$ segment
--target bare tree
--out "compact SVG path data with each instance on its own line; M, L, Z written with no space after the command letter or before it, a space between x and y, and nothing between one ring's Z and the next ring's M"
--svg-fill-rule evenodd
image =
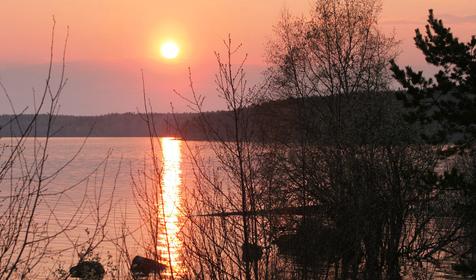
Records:
M259 200L258 173L260 155L264 154L264 146L255 141L255 132L252 124L254 115L250 107L255 103L258 96L256 89L248 87L245 72L246 55L234 64L235 57L240 51L241 45L233 45L230 36L225 43L225 54L215 53L218 65L215 81L218 95L222 98L227 109L219 118L214 118L202 110L204 98L196 93L190 75L190 85L193 97L187 100L194 111L198 114L197 123L202 129L208 140L209 149L196 153L197 147L186 141L194 166L196 187L190 197L189 203L186 208L190 232L184 232L187 257L192 277L219 279L262 279L266 272L267 263L261 257L267 254L266 236L264 219L257 217L256 213L261 205Z
M55 120L60 108L60 98L67 83L65 58L69 31L66 36L60 67L60 73L56 83L53 83L55 30L56 23L53 17L49 63L44 86L38 96L34 91L35 101L31 109L26 108L20 112L16 111L6 87L0 84L6 99L10 103L13 114L9 122L0 126L4 129L11 128L12 137L1 139L0 158L0 279L35 279L49 274L48 270L55 269L55 265L61 265L65 260L61 258L65 252L76 254L80 262L93 254L98 247L106 238L105 232L112 206L114 187L111 195L106 195L103 189L109 155L101 163L82 178L70 182L65 186L57 186L55 180L63 174L83 150L87 137L81 143L78 149L62 162L51 162L51 154L57 152L52 149L52 138L58 131ZM84 238L77 232L83 222L91 217L95 222L88 235ZM60 217L57 211L66 200L73 203L69 217ZM71 243L67 249L57 244L59 240ZM110 199L104 205L105 195ZM64 270L63 278L70 274Z

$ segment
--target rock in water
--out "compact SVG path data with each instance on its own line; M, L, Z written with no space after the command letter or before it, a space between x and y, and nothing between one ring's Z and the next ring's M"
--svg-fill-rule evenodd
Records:
M242 246L242 255L243 261L248 262L256 262L260 260L262 256L262 247L256 244L244 243Z
M70 273L71 277L75 278L79 278L85 280L99 280L103 279L105 271L101 263L100 263L96 261L81 261L75 266L70 268Z
M158 274L165 270L167 266L156 261L151 259L145 258L140 256L136 256L133 260L131 266L131 271L133 275L138 276L142 276L146 277L150 274Z

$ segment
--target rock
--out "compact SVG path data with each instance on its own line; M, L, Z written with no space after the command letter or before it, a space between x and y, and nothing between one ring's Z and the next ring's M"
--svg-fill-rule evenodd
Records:
M452 265L452 269L459 274L463 275L464 276L476 276L476 262L470 260L464 259L460 259L460 261L459 262Z
M131 273L136 276L142 276L146 277L150 274L158 274L165 270L167 266L156 261L151 259L145 258L140 256L136 256L133 260L131 266Z
M75 278L79 278L85 280L99 280L103 279L105 271L101 263L100 263L96 261L81 261L75 266L70 268L70 273L71 277Z
M262 256L262 247L256 244L246 243L242 245L242 255L243 261L248 262L256 262L260 260Z

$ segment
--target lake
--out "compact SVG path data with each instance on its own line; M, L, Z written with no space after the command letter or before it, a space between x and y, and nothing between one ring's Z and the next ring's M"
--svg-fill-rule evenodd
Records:
M170 259L176 273L180 271L180 253L181 245L178 235L182 225L181 216L181 206L182 194L192 187L194 181L191 162L187 160L188 150L182 141L171 138L162 138L155 142L155 157L158 171L154 171L154 159L149 138L50 138L48 144L48 151L43 175L44 179L40 206L36 209L35 220L38 224L46 224L44 235L59 234L49 243L48 252L55 252L45 263L44 259L39 265L43 267L44 277L59 267L67 268L79 261L78 253L90 246L95 247L91 253L103 259L107 257L119 260L121 251L126 249L130 259L136 255L146 255L145 251L155 240L158 253L165 263ZM36 143L33 139L26 140L21 158L13 169L12 178L19 178L35 164L35 153L39 159L45 140L40 138ZM162 197L164 208L159 211L165 218L167 231L167 235L161 230L164 226L162 216L147 221L143 218L155 209L150 208L151 199L155 199L154 208L162 204ZM0 144L8 148L14 139L2 138ZM205 143L194 142L187 144L196 149ZM155 222L159 232L151 232L151 220ZM10 183L4 179L2 188L7 188ZM159 237L151 242L150 233ZM157 193L160 184L163 197ZM151 179L147 176L158 176ZM119 243L127 240L127 244Z
M173 269L166 271L165 275L180 275L184 273L184 251L183 236L194 237L194 233L187 231L186 222L188 215L201 214L189 212L194 201L193 193L197 192L197 169L191 156L200 151L202 161L212 169L216 168L215 160L209 144L205 142L186 142L172 138L161 138L153 140L153 149L149 138L50 138L48 144L47 155L41 177L42 181L40 206L35 210L34 220L38 224L36 231L39 237L48 237L48 241L40 242L41 246L49 245L44 255L38 254L38 273L35 279L51 279L50 275L57 275L77 263L83 252L89 252L87 259L99 259L106 266L106 270L116 270L125 275L129 268L125 266L116 266L117 263L127 264L136 255L156 257ZM21 182L24 177L40 166L42 150L46 139L27 139L23 150L10 174L5 177L13 180L3 180L0 207L6 203L5 190L15 188L14 182ZM2 138L0 143L6 152L14 139ZM444 270L433 275L443 278L449 277ZM240 248L234 248L233 253L240 255Z

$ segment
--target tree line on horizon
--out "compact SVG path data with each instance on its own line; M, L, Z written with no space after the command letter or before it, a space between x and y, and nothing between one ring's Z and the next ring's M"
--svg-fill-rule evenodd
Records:
M107 115L89 116L57 115L49 128L48 117L46 114L34 115L0 115L0 137L17 137L22 135L32 119L36 118L36 137L43 137L47 134L49 129L52 137L150 137L145 120L145 114L139 113L112 113ZM294 107L299 102L296 98L290 97L286 99L271 100L251 105L243 110L253 121L253 141L260 141L266 138L272 141L282 141L295 142L298 132L291 120L296 117ZM208 136L199 125L200 113L152 113L158 136L163 137L182 137L189 140L216 140ZM371 129L374 122L388 122L388 128L392 128L392 118L405 109L395 98L395 92L388 91L379 93L366 100L361 100L352 110L368 110L368 114L359 120L351 120L354 116L346 116L349 122L356 122L354 127L361 129ZM222 138L232 140L226 132L233 126L230 111L211 111L203 113L208 122L218 131ZM306 97L306 102L317 108L325 106L326 97L311 97ZM371 103L382 103L385 111L391 113L384 116L367 108L374 108ZM314 116L309 114L308 119L318 123L318 117L314 112ZM330 136L321 144L332 145L332 140ZM407 130L412 131L416 130L416 125L408 125ZM417 141L416 137L406 141Z

